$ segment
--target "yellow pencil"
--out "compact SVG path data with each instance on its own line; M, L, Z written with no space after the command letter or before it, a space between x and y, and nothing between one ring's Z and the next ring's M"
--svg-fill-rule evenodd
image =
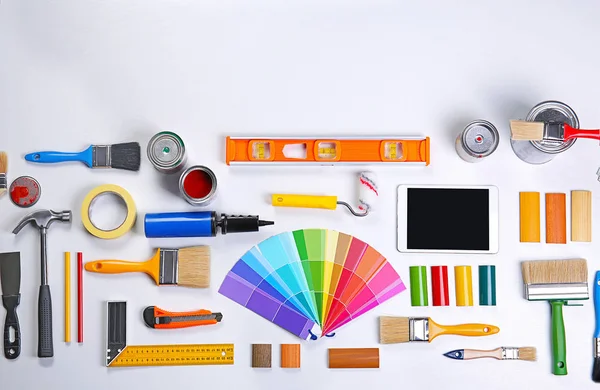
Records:
M70 252L65 252L65 336L64 334L65 343L69 343L71 341L70 338L71 329L70 328L70 283L71 285L70 278Z

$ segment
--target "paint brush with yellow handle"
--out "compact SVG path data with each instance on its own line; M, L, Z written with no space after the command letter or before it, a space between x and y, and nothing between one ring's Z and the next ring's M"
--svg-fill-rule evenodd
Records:
M456 325L441 325L426 317L400 317L382 316L380 319L380 344L390 344L410 342L416 341L429 342L433 341L437 336L444 335L477 336L487 336L497 334L500 330L497 326L476 323Z
M361 217L367 216L373 209L378 197L378 190L375 173L369 172L361 172L359 176L359 188L358 211L353 208L349 203L339 200L337 196L304 195L300 194L272 194L272 206L278 207L316 208L321 209L335 210L339 204L346 207L354 216Z

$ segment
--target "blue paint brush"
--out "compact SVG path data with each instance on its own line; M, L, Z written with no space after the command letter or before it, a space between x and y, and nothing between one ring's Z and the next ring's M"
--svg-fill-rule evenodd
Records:
M594 364L593 369L592 378L594 382L599 383L600 381L600 271L597 271L595 275L593 289L595 314L596 322L596 326L594 334Z
M84 151L77 153L46 151L32 153L25 155L25 160L36 163L55 163L75 161L82 162L90 168L111 168L138 171L140 167L141 156L140 155L140 145L136 142L125 143L110 145L92 145Z

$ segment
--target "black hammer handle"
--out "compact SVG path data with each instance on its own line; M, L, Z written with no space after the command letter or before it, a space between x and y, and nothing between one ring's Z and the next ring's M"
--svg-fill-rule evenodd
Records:
M52 307L50 290L49 285L41 285L39 290L38 309L38 358L44 358L53 357L52 317Z

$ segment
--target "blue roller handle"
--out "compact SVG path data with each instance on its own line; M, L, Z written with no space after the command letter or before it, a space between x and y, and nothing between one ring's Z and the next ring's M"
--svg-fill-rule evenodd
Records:
M594 306L595 310L596 326L594 334L594 338L600 338L600 271L597 271L595 275L593 291L594 297Z
M47 151L38 152L32 153L25 155L25 160L30 162L39 163L55 163L75 161L82 162L91 168L93 165L93 155L92 151L94 146L90 146L89 148L83 151L78 153Z
M144 221L145 231L146 238L194 237L212 237L216 235L216 213L211 211L203 211L199 212L184 212L162 213L152 213L146 214Z

